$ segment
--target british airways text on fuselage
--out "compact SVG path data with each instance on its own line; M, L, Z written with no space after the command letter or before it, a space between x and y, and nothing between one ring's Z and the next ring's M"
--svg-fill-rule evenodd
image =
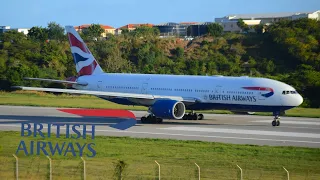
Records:
M214 94L209 94L209 100L216 101L239 101L244 102L242 101L249 102L256 102L256 98L255 96L251 96L235 95L230 95Z

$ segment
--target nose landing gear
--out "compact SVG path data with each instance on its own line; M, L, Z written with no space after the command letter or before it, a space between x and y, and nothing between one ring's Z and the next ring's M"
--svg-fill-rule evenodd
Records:
M273 113L274 117L274 120L272 122L272 126L280 126L280 115L284 115L285 114L284 110L283 112L275 112Z
M272 122L272 126L280 126L280 119L279 121L280 117L278 116L279 115L275 116L274 120Z

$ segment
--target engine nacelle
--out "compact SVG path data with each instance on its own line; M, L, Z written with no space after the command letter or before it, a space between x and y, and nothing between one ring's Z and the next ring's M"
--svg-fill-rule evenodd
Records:
M180 119L184 116L185 112L185 106L182 102L174 100L157 100L150 108L150 110L156 117L168 119Z

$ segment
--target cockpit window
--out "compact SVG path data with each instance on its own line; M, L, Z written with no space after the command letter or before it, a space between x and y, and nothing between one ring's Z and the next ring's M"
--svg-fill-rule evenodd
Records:
M287 94L298 94L297 91L282 91L283 96L284 95Z

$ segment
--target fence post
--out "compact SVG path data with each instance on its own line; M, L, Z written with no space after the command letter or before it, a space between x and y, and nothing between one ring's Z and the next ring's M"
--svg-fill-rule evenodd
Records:
M84 159L83 158L82 156L81 158L83 162L83 176L84 180L86 180L86 163Z
M195 164L198 168L198 179L200 180L200 168L197 164L196 162Z
M158 174L159 178L158 179L160 180L161 179L160 174L160 165L156 160L155 162L157 163L159 171Z
M240 166L237 165L240 170L241 175L240 173L241 177L240 175L241 179L242 180L243 179L242 172L242 168L241 170Z
M52 180L52 162L50 157L49 156L45 156L49 159L49 162L50 174L49 173L50 180Z
M16 161L16 179L18 180L18 157L14 154L12 155L15 157Z
M289 173L284 166L283 169L287 172L287 176L288 180L289 180Z

